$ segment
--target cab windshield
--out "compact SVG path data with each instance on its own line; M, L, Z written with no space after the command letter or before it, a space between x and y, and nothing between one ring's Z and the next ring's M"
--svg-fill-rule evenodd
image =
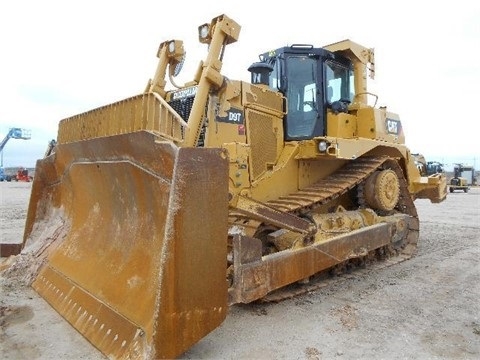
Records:
M318 95L317 86L318 59L306 56L289 56L286 60L286 70L288 82L288 87L286 95L288 103L288 108L286 130L286 137L289 139L301 139L310 138L313 136L318 116L317 95Z

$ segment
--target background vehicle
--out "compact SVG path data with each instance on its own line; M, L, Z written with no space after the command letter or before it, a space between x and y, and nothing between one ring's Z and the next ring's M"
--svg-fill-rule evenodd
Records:
M208 45L208 54L191 81L175 90L166 90L167 69L170 80L179 73L185 54L181 40L170 40L159 45L157 70L144 93L61 121L54 152L37 163L24 237L25 251L39 250L35 257L40 267L32 287L108 357L172 358L180 354L222 323L231 304L253 302L291 284L308 281L315 274L361 263L385 255L410 257L415 251L420 225L413 200L424 197L438 203L446 198L446 179L441 173L422 178L406 145L399 115L369 105L365 74L368 68L373 77L374 51L347 40L320 48L298 44L261 54L260 61L251 65L252 83L231 80L221 74L224 49L239 38L240 26L224 14L199 27L199 40Z
M3 150L5 146L10 139L21 139L26 140L31 139L31 131L26 129L18 128L10 128L7 134L0 143L0 181L10 181L16 177L6 174L3 165Z
M433 175L439 173L439 174L443 174L445 173L444 168L444 164L441 163L437 161L426 161L425 157L421 154L416 153L411 155L414 157L414 161L422 177L423 176L428 176Z
M449 190L452 194L455 190L461 190L467 193L471 185L476 185L475 170L472 166L460 164L454 164L454 175L452 179L450 179Z
M437 161L428 161L427 164L427 176L433 175L439 173L444 173L444 164L441 163Z
M5 171L3 167L0 167L0 181L11 181L11 176L5 173Z
M28 169L21 167L17 170L17 171L16 175L12 177L12 180L17 181L29 182L33 180L33 177L29 175L29 173Z
M14 181L18 181L29 182L33 180L33 177L29 175L29 170L22 167L20 167L12 176L12 172L9 174L6 173L2 167L0 170L0 181L9 181L7 182Z

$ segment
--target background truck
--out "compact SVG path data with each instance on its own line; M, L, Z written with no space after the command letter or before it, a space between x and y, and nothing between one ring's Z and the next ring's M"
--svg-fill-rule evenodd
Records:
M240 25L224 14L198 27L198 40L209 48L191 81L179 86L172 80L181 70L185 55L182 40L170 40L159 44L157 70L143 93L60 121L57 142L49 155L37 162L26 224L23 245L25 253L34 252L38 267L32 286L85 337L110 358L176 358L223 322L230 306L272 297L293 296L301 285L339 271L390 257L405 259L414 255L420 230L414 199L427 198L436 203L446 198L446 179L441 173L422 177L407 146L399 114L369 105L366 74L374 75L374 51L348 40L321 47L310 45L292 45L265 52L249 67L251 82L232 80L221 73L225 49L239 39ZM167 90L167 74L172 88Z
M476 184L475 170L473 166L461 164L454 164L454 176L450 179L449 186L449 190L451 193L457 190L461 190L467 193L471 186Z

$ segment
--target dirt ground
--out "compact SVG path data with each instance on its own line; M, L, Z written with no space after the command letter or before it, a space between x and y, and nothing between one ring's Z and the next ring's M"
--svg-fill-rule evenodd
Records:
M226 321L218 328L180 357L184 359L373 359L480 359L480 187L467 193L457 192L448 195L447 200L440 204L432 204L427 200L416 200L421 226L418 253L413 259L378 270L363 270L342 278L323 288L279 303L253 304L232 307ZM15 270L11 276L0 275L0 353L2 359L101 359L105 358L27 285L28 280ZM0 240L14 242L22 238L31 183L0 183Z

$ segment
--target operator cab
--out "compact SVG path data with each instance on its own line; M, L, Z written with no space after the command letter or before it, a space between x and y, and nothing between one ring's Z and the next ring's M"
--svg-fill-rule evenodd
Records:
M288 47L284 47L260 55L260 62L249 67L252 83L268 85L272 90L281 92L287 99L284 122L285 140L303 140L326 135L326 119L327 109L331 109L335 113L348 111L348 104L352 103L354 92L353 67L350 61L346 58L321 48L315 48L311 45L293 45Z

